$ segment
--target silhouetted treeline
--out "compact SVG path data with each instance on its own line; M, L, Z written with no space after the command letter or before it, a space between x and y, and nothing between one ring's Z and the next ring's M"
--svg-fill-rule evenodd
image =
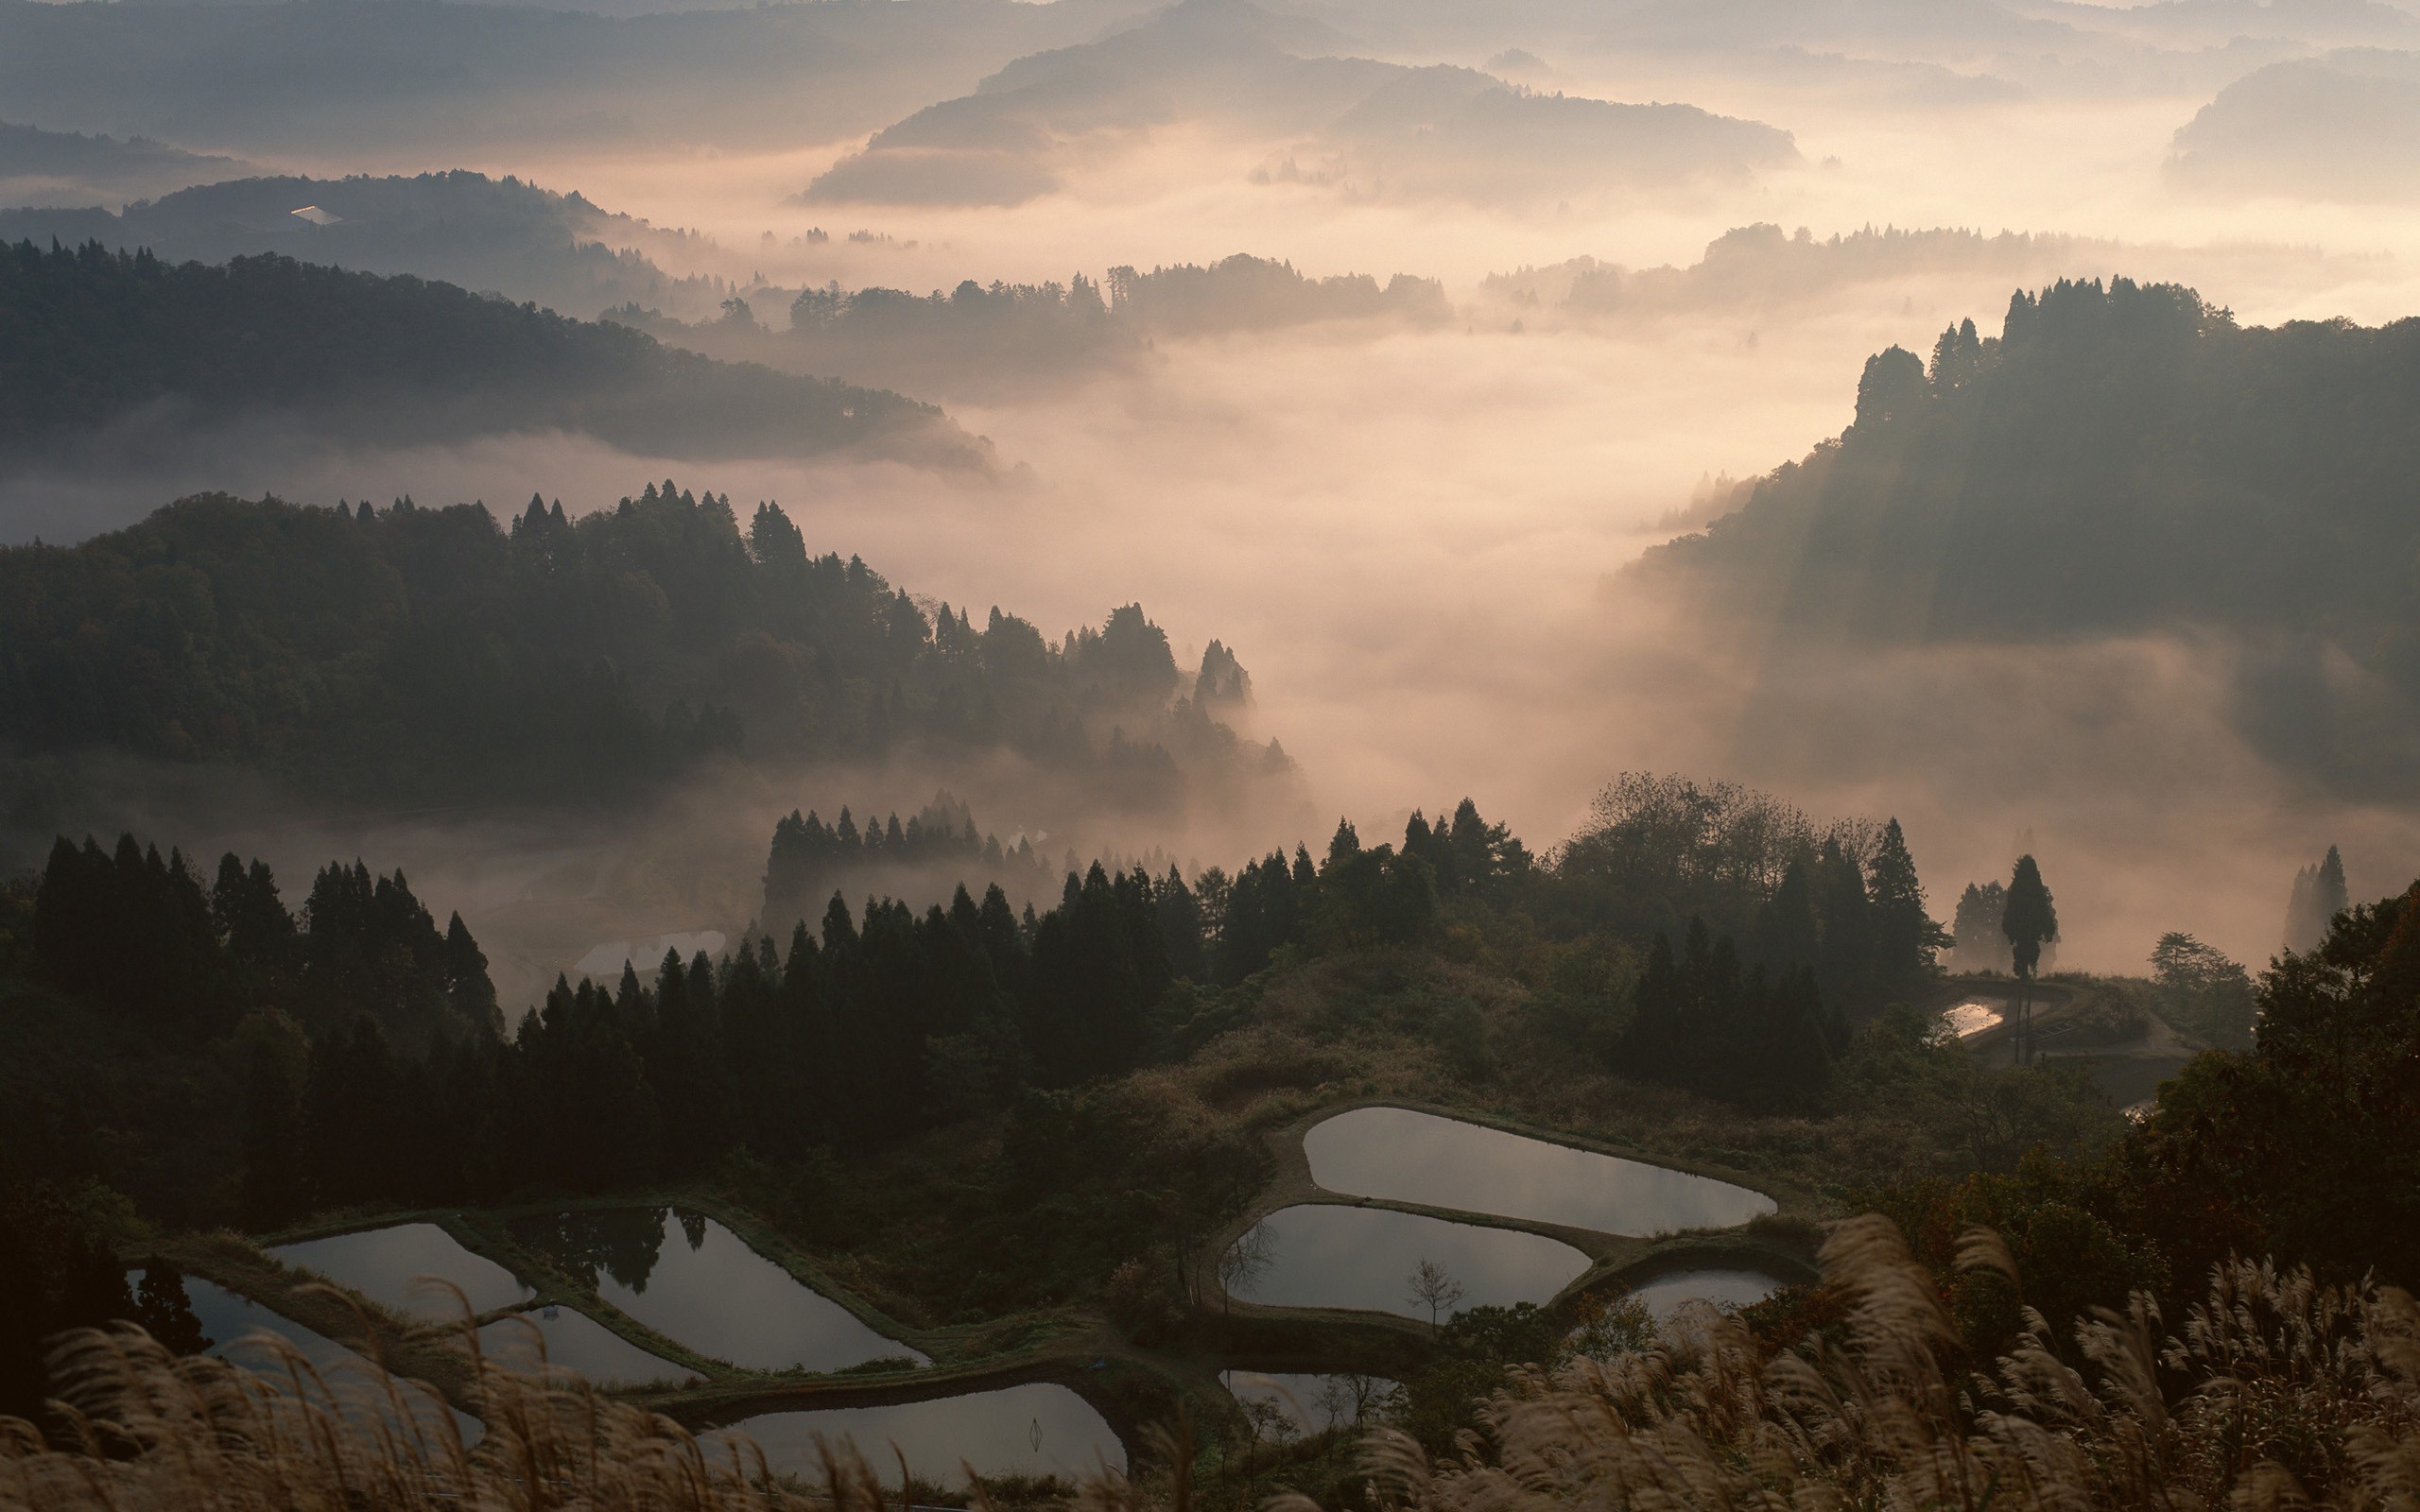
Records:
M349 438L399 442L549 428L583 432L644 455L799 455L845 445L873 444L940 464L986 466L984 451L929 406L890 393L674 351L626 326L584 322L407 276L377 277L262 254L212 266L108 250L95 242L72 250L23 243L0 249L0 447L61 443L164 404L173 417L216 424L246 414L284 414Z
M2420 553L2420 516L2409 507L2410 481L2420 468L2420 318L2369 330L2338 320L2246 329L2187 288L2119 281L2057 284L2012 299L2001 336L1984 338L1968 320L1943 333L1927 360L1895 347L1870 359L1858 387L1856 421L1842 436L1755 484L1734 514L1648 555L1639 571L1693 584L1737 612L1777 616L1806 633L1858 639L2003 642L2202 627L2234 633L2239 645L2231 710L2241 732L2269 757L2345 791L2404 790L2412 776L2411 741L2376 739L2380 723L2409 730L2420 663L2397 651L2420 627L2407 565Z
M994 607L981 627L962 610L927 610L858 559L809 555L803 534L777 505L759 505L744 531L728 500L666 484L578 520L536 499L506 526L481 506L321 508L203 495L78 546L0 548L0 728L21 750L112 749L170 760L243 762L306 788L371 799L596 799L640 793L717 755L877 757L909 744L1018 750L1048 767L1081 774L1104 807L1150 807L1174 801L1184 776L1284 767L1276 747L1246 747L1213 715L1238 673L1221 646L1210 699L1190 696L1163 632L1132 605L1058 642Z
M790 306L793 331L803 335L867 334L897 338L937 329L1012 328L1024 335L1076 330L1100 337L1141 332L1189 334L1276 327L1329 319L1387 318L1436 323L1451 315L1440 283L1397 273L1384 285L1366 273L1307 278L1284 262L1237 253L1207 266L1182 264L1140 272L1129 265L1111 268L1100 283L1077 272L1065 285L961 283L946 295L937 290L925 297L875 286L845 293L836 284L804 291Z
M324 1030L366 1011L402 1042L419 1044L448 1035L493 1034L501 1028L486 959L457 913L441 932L399 871L379 877L361 865L330 864L317 875L299 919L286 910L269 867L225 854L210 885L173 849L167 857L124 833L112 852L88 836L80 847L60 836L55 843L32 900L30 941L38 972L56 986L188 1042L225 1033L248 1009L274 1006L307 1027Z
M679 238L624 215L610 215L578 194L555 194L510 176L499 179L459 169L405 177L358 175L334 180L286 176L236 178L233 162L194 159L227 170L204 183L189 171L175 192L135 200L115 213L103 208L0 210L0 241L78 246L94 241L114 251L147 250L165 264L217 264L268 252L326 266L443 281L475 291L494 290L574 316L588 317L617 303L639 300L668 307L712 308L731 289L720 279L669 277L631 243L677 244ZM0 146L0 177L5 177L5 146Z
M1046 881L1055 863L1024 834L1007 844L977 828L970 810L944 792L903 824L895 812L884 823L869 816L861 833L847 805L828 826L816 812L793 813L776 823L769 855L760 926L768 930L784 929L818 911L825 898L863 888L869 881L918 869L949 874L954 882L975 884Z

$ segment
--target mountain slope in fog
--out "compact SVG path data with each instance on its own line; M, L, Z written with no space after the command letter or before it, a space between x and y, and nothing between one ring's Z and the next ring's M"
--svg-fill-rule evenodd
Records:
M2185 287L2116 282L2060 284L2013 300L2001 337L1980 339L1970 321L1940 337L1929 364L1896 347L1868 361L1851 428L1751 487L1737 511L1650 554L1636 570L1733 611L1789 627L1791 635L1858 644L2040 644L2165 632L2214 635L2238 645L2237 725L2270 758L2351 791L2408 782L2420 766L2420 522L2410 502L2420 469L2420 318L2371 330L2338 321L2246 329Z
M1015 205L1053 191L1088 160L1116 151L1155 129L1198 122L1291 152L1274 175L1389 193L1503 201L1552 194L1669 188L1703 179L1736 179L1797 161L1789 133L1680 105L1634 105L1533 93L1467 67L1411 67L1356 57L1303 56L1303 24L1239 0L1185 0L1146 23L1094 43L1023 59L985 79L974 94L930 106L873 135L863 151L840 162L808 186L807 199Z
M2298 199L2407 200L2420 194L2420 53L2359 48L2271 64L2226 87L2176 134L2167 172L2173 181L2215 193L2276 195Z
M1311 326L1375 335L1444 323L1454 314L1441 283L1399 272L1381 284L1367 273L1308 278L1286 263L1238 253L1206 266L1113 267L1098 282L1079 272L1066 284L981 285L971 280L924 296L884 287L805 289L791 303L787 332L769 332L740 306L713 322L684 323L638 308L614 311L611 317L706 353L804 372L837 371L945 398L1016 392L1037 380L1133 360L1161 339Z
M2305 286L2356 279L2377 271L2377 259L2334 258L2313 248L2233 244L2216 248L2179 248L2055 233L1983 232L1966 228L1866 228L1824 238L1762 223L1732 229L1707 245L1700 261L1685 266L1628 267L1588 256L1485 277L1479 290L1499 316L1612 331L1720 312L1789 318L1861 288L1937 278L1983 287L2043 284L2108 272L2118 266L2156 267L2164 277L2200 277L2221 269L2236 278L2251 273L2291 279Z
M882 760L908 751L1018 754L1046 782L1080 783L1097 812L1167 810L1187 791L1285 768L1281 753L1240 744L1225 723L1249 683L1216 642L1199 678L1181 674L1164 632L1132 605L1059 641L995 607L980 627L966 610L923 607L857 558L810 555L802 532L777 506L760 506L744 528L728 500L666 485L581 518L534 500L506 525L481 506L320 508L208 495L178 502L134 526L73 546L0 548L0 723L16 753L108 752L262 774L308 793L366 802L598 801L642 798L713 760L786 769L821 759Z
M0 123L0 205L88 205L99 202L121 202L235 175L245 166L234 159L193 153L142 137L128 141Z
M653 455L793 457L849 446L938 465L987 467L988 449L957 430L933 407L892 394L674 352L626 327L580 322L416 279L342 272L268 256L171 267L145 254L36 249L29 242L0 251L0 447L24 452L72 448L112 426L158 430L274 415L333 438L395 443L564 429Z
M1063 0L1045 6L1008 0L924 0L768 6L619 18L512 6L423 3L385 5L56 6L34 0L0 0L0 93L11 115L55 128L158 135L174 141L302 153L577 145L637 142L746 146L826 140L868 129L925 101L958 93L1016 56L1079 40L1144 7L1118 0Z
M586 317L621 302L712 305L707 283L668 277L631 244L679 239L626 215L610 215L578 194L557 194L519 180L458 170L406 178L356 176L338 180L271 177L209 183L127 206L118 214L97 209L0 210L0 242L99 243L117 249L147 249L166 263L222 263L238 256L274 253L314 264L385 274L412 274Z

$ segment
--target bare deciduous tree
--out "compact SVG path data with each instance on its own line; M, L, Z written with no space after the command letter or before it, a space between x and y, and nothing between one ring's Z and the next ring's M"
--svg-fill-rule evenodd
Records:
M1466 1295L1463 1285L1442 1266L1424 1257L1407 1278L1408 1300L1411 1305L1427 1307L1431 1314L1432 1327L1439 1325L1443 1314L1452 1310Z

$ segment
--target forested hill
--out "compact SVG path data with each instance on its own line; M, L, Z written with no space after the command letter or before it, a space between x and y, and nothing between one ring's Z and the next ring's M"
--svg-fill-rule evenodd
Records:
M964 610L925 608L857 558L810 555L802 532L776 505L758 505L744 531L728 500L666 484L578 520L535 499L506 525L480 505L309 507L210 495L179 502L132 527L74 546L0 549L0 728L17 752L113 751L173 761L236 764L310 792L363 801L592 800L641 795L716 755L772 764L838 756L876 758L909 745L949 752L1009 749L1080 782L1095 806L1147 811L1175 803L1186 785L1284 765L1274 747L1245 747L1219 717L1240 702L1241 673L1222 648L1196 678L1180 674L1165 633L1132 605L1058 641L994 607L979 627Z
M409 277L382 278L265 256L180 266L89 245L78 250L0 248L0 449L61 443L154 405L175 419L217 422L244 414L281 413L342 438L398 443L548 428L583 433L631 451L671 456L787 456L855 446L942 465L988 466L989 447L957 430L936 408L892 394L672 351L631 328L579 321Z
M114 250L147 249L163 261L216 263L271 252L314 264L388 274L407 273L536 302L568 315L588 316L627 301L710 308L722 297L711 280L669 277L636 248L682 247L687 238L600 209L578 194L559 194L521 180L456 169L406 177L256 177L200 183L112 211L98 207L0 210L0 240L77 245L95 240Z
M1767 606L1800 627L1894 639L2010 639L2123 632L2178 624L2331 633L2379 671L2420 688L2420 660L2411 656L2420 517L2410 506L2420 465L2420 318L2371 330L2338 321L2247 329L2185 287L2119 281L2059 284L2013 299L2000 337L1979 338L1971 320L1941 335L1928 362L1895 346L1866 363L1852 427L1753 486L1736 513L1649 554L1639 570L1650 576L1692 580L1740 609Z

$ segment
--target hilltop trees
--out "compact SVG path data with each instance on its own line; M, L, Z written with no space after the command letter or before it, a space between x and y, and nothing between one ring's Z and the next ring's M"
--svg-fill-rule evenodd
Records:
M2013 970L2021 984L2016 1030L2017 1051L2020 1059L2030 1058L2032 1051L2030 1014L2031 983L2045 944L2058 937L2058 923L2052 901L2034 858L2029 854L2018 857L2007 892L2001 919L2001 931L2011 944Z
M2334 918L2348 906L2349 898L2340 850L2331 844L2323 861L2297 871L2286 916L2284 948L2304 954L2317 948L2325 936Z
M1104 807L1150 810L1177 802L1186 777L1241 780L1271 765L1184 694L1164 633L1133 604L1056 641L995 607L980 627L964 609L922 604L858 559L808 555L802 531L775 503L758 505L744 535L730 500L666 482L586 517L538 498L504 524L479 505L310 507L202 495L77 546L0 548L0 729L35 752L107 748L164 761L243 763L311 791L367 800L628 800L717 761L884 756L912 745L1015 751L1046 768L1082 777ZM1222 646L1204 667L1229 700L1244 676Z
M2244 967L2186 933L2170 932L2160 936L2149 959L2164 1001L2163 1017L2218 1049L2239 1052L2252 1047L2256 1014L2255 987Z
M487 299L452 284L305 265L279 255L237 256L217 266L107 250L99 243L47 250L0 244L0 450L53 445L151 405L215 420L272 409L340 434L389 442L548 428L585 433L645 455L803 455L848 444L889 446L928 461L983 467L987 455L931 406L885 391L706 359L626 327L564 318L546 309Z

